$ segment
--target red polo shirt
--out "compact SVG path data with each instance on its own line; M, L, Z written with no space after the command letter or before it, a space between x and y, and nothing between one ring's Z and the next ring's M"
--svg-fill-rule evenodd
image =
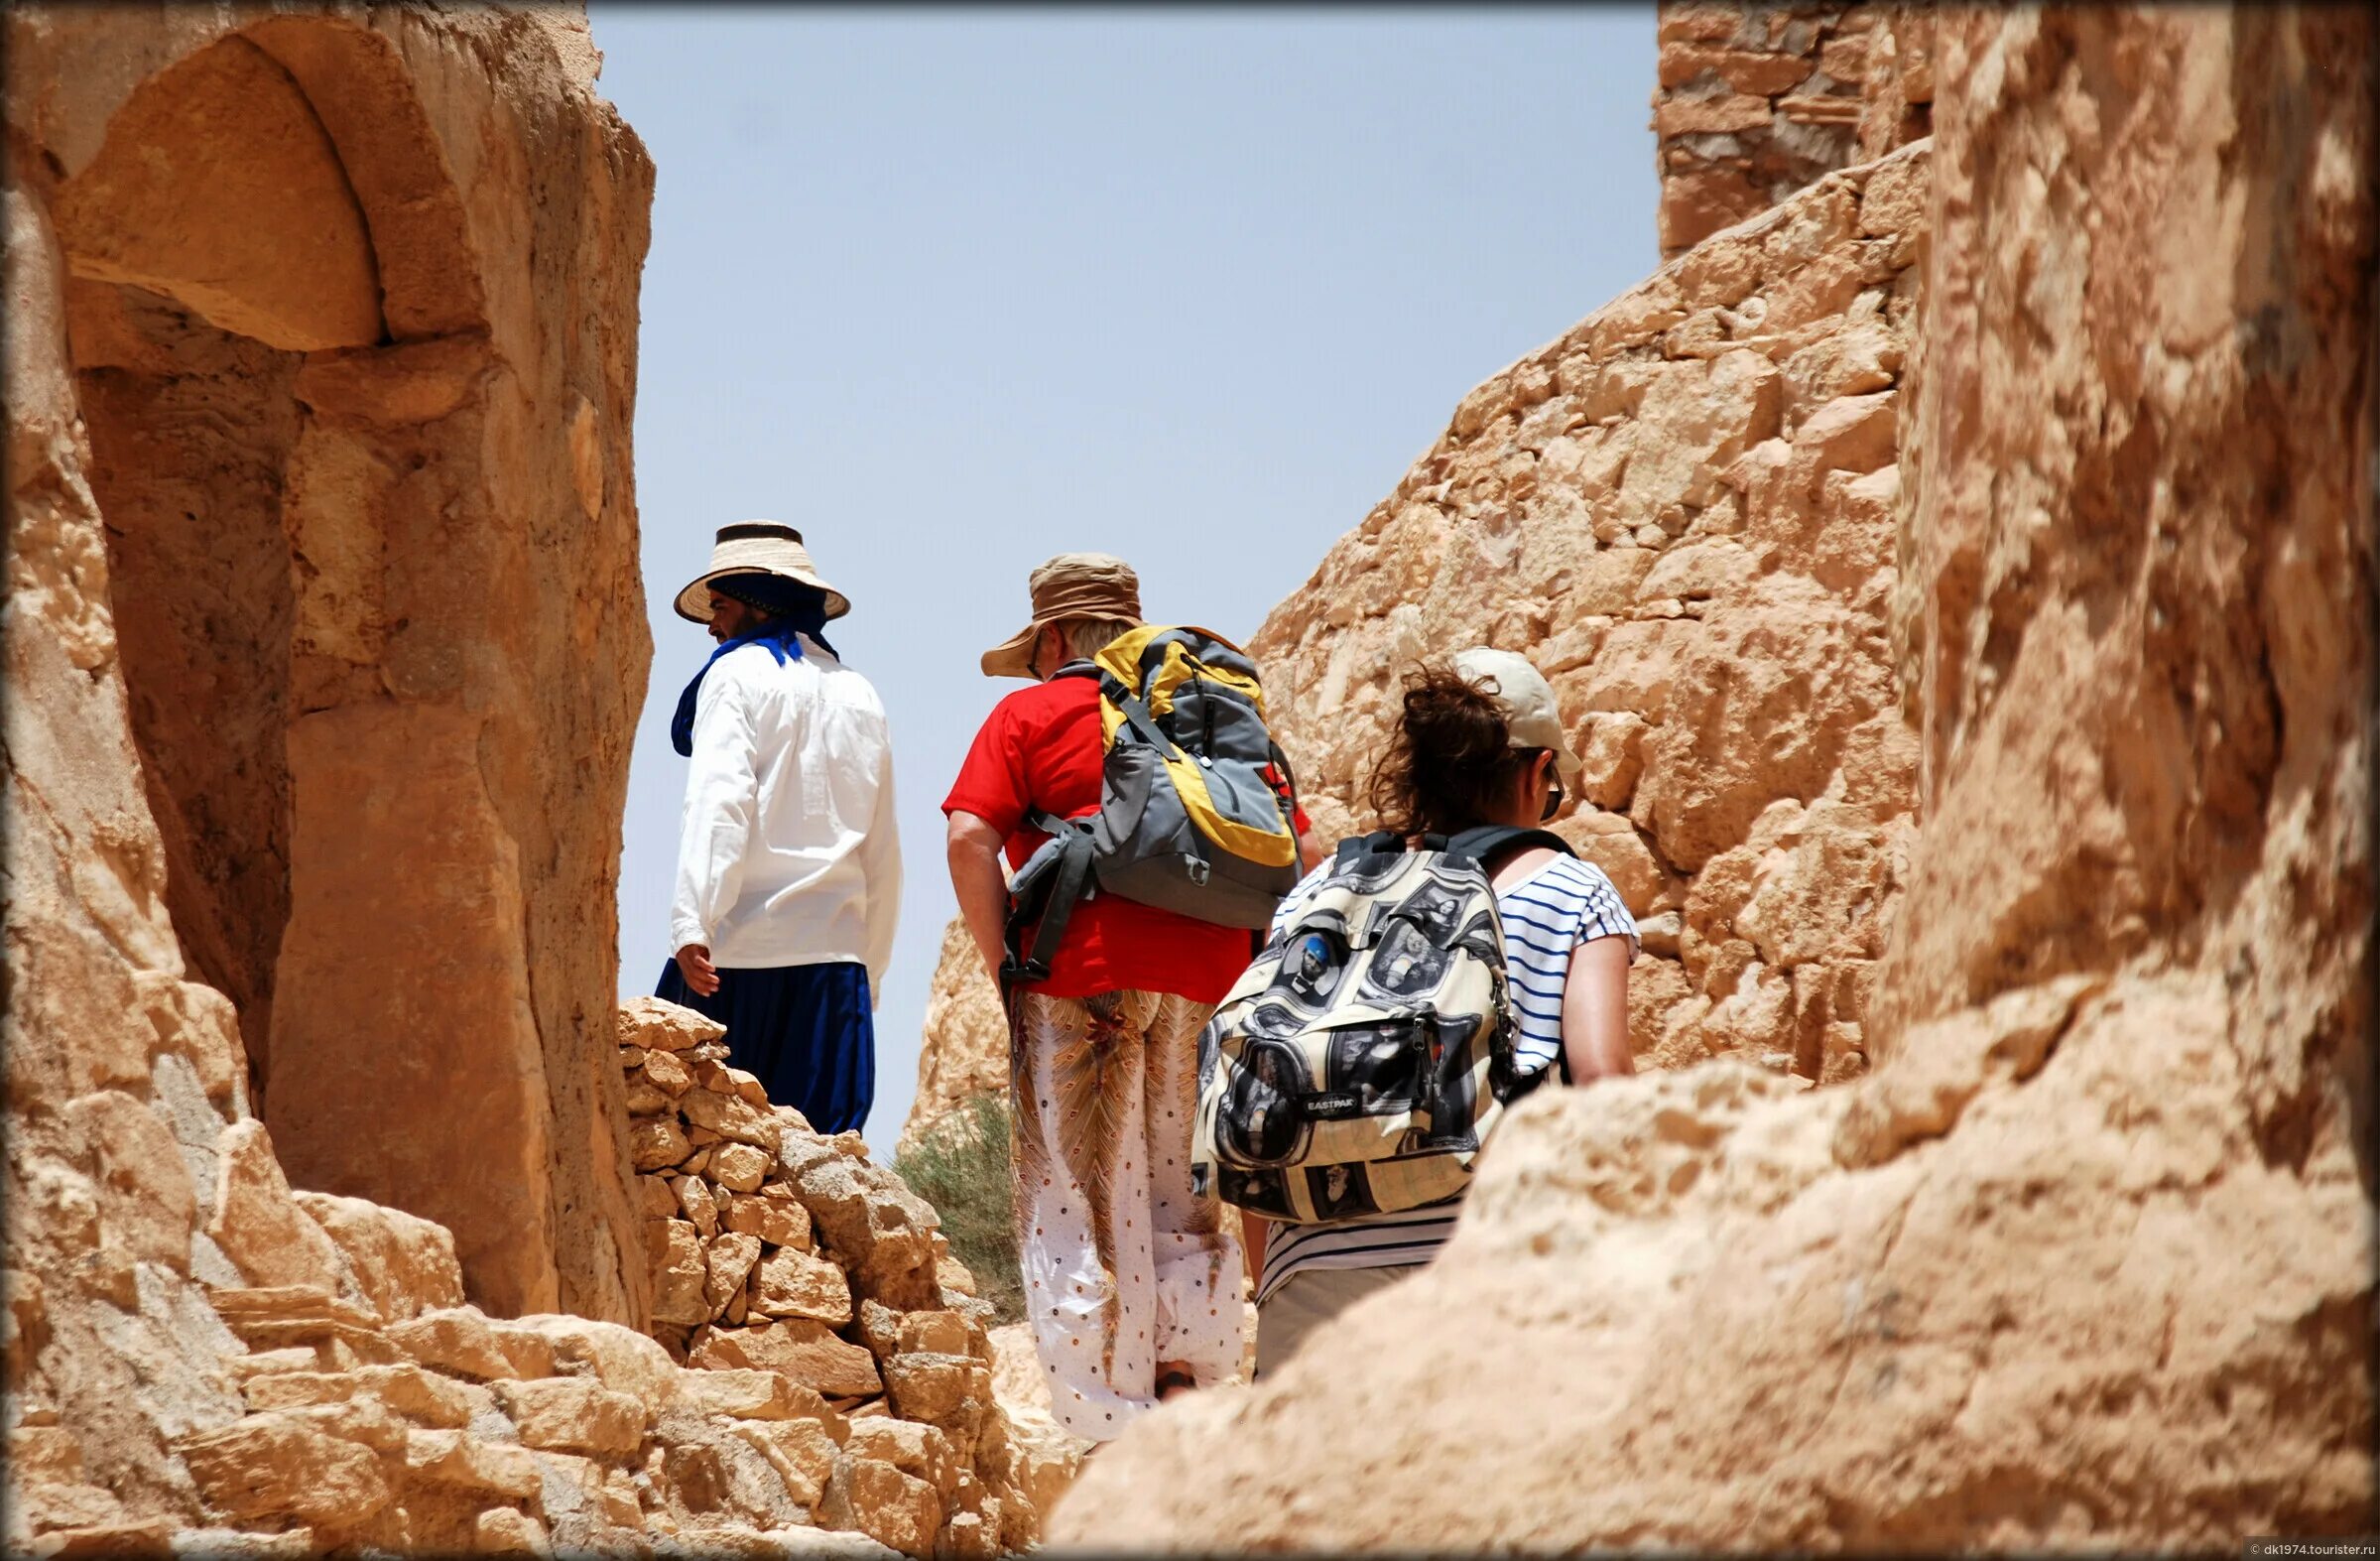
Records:
M1063 818L1089 817L1099 808L1103 751L1097 683L1089 678L1067 677L1022 689L1000 701L983 723L941 808L946 815L960 810L979 817L1006 836L1006 853L1013 870L1049 838L1022 821L1036 809ZM1076 905L1053 963L1051 977L1026 989L1070 998L1123 988L1177 994L1201 1002L1218 1002L1252 959L1254 934L1245 929L1218 926L1111 894L1099 894ZM1295 823L1302 834L1307 823L1301 810Z

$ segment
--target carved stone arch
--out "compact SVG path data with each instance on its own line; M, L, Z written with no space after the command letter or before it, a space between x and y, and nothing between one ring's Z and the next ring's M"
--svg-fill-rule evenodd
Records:
M388 335L397 342L485 329L484 294L461 197L406 65L392 42L378 33L327 18L280 17L257 23L240 34L273 59L305 92L333 143L372 238Z
M377 267L369 231L333 143L304 91L268 54L234 36L199 50L142 83L112 117L97 157L63 186L54 211L58 236L74 279L128 286L171 300L220 330L288 351L376 344L385 335Z
M400 51L385 36L334 18L284 16L217 39L146 78L111 116L97 154L61 187L54 211L67 267L67 339L108 542L109 586L146 786L168 849L168 907L191 975L226 992L239 1010L256 1107L295 1186L373 1199L438 1221L453 1232L472 1298L499 1312L554 1310L564 1299L558 1221L588 1221L564 1185L610 1155L604 1114L550 1087L523 916L531 880L505 813L536 806L481 683L483 622L517 611L518 574L487 567L497 463L524 454L490 432L493 364L484 289L461 195ZM567 1299L600 1313L635 1315L636 1295L598 1273Z

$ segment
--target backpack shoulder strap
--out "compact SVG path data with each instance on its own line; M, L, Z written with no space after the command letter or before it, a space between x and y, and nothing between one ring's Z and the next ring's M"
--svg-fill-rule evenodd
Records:
M1463 856L1483 862L1489 857L1522 846L1544 846L1574 857L1576 853L1566 841L1549 831L1508 826L1482 826L1456 833L1446 841L1443 849L1449 854Z
M1096 680L1101 676L1099 668L1089 658L1078 658L1065 663L1050 674L1050 681L1065 678L1087 678Z
M1392 832L1383 830L1366 835L1347 838L1339 844L1334 854L1333 869L1342 869L1365 855L1401 853L1405 848L1403 841Z
M1039 866L1032 860L1019 873L1006 924L1007 958L1001 972L1003 989L1047 978L1072 912L1091 886L1094 846L1089 822L1065 820L1037 809L1027 815L1027 823L1053 837L1040 852L1055 852L1056 860ZM1018 935L1024 923L1039 919L1030 953L1020 949Z
M1177 745L1157 726L1154 716L1138 693L1109 673L1094 672L1099 679L1102 698L1121 712L1124 723L1144 743L1161 755L1174 754Z

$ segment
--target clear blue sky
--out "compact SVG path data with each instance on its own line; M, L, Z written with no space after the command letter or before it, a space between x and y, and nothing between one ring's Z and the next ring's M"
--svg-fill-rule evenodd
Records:
M645 279L634 455L655 661L630 783L621 882L622 993L648 990L663 962L684 764L667 746L667 716L710 643L669 611L674 590L702 570L717 525L764 516L800 526L822 572L856 603L832 637L881 692L892 718L906 870L900 936L879 1014L879 1092L866 1136L889 1150L911 1102L931 964L951 910L938 807L980 717L1014 684L983 679L976 657L1026 621L1026 573L1053 552L1100 548L1136 564L1152 620L1199 622L1244 639L1435 438L1463 393L1656 268L1653 8L1448 11L693 9L591 4L604 89L647 143L659 172Z

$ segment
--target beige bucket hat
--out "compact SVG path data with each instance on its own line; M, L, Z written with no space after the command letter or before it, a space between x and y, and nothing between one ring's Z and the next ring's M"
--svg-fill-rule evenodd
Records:
M1032 677L1031 653L1041 629L1048 624L1078 618L1117 618L1142 623L1137 575L1123 560L1103 553L1067 553L1051 558L1035 569L1028 580L1033 619L1019 633L983 654L979 663L985 676Z
M1565 736L1558 703L1548 682L1529 661L1513 652L1478 646L1458 652L1451 660L1458 676L1487 694L1503 714L1509 731L1509 745L1516 748L1546 748L1552 751L1565 786L1575 796L1581 767Z
M729 524L717 530L709 568L677 594L674 604L677 614L690 621L707 625L712 617L707 598L711 584L724 576L759 573L783 577L823 590L826 598L825 616L832 620L850 611L849 600L817 575L798 530L782 523L760 519Z

